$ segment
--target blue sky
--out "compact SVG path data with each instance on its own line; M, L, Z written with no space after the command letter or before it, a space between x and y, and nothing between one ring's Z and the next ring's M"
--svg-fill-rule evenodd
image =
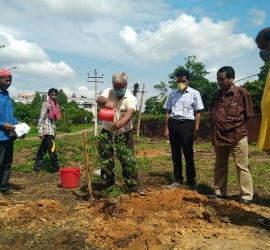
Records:
M1 0L0 5L1 12L0 19L0 45L6 45L0 52L0 68L17 68L12 70L13 76L13 83L9 90L11 95L15 97L21 93L32 93L36 91L45 91L52 87L64 90L65 94L94 98L94 84L88 81L87 75L93 76L96 68L99 77L103 74L103 83L98 83L98 92L111 85L111 77L114 72L121 71L126 72L129 76L128 89L132 90L133 83L139 83L141 90L144 83L146 92L144 99L158 94L153 87L161 81L167 83L169 74L173 72L177 65L184 65L186 56L196 55L198 61L203 62L210 73L207 78L215 82L216 71L222 66L229 65L235 67L237 80L259 73L260 68L263 64L259 57L257 48L254 39L258 31L270 25L270 7L269 0L150 0L39 0Z

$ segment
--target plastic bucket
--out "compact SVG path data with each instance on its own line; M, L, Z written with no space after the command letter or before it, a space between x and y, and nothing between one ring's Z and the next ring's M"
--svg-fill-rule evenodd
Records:
M99 112L99 120L109 121L112 122L114 121L114 117L115 111L114 109L110 109L104 108L106 109L100 109Z
M63 188L74 188L79 186L79 182L81 173L80 172L80 168L61 168L60 170L62 185Z

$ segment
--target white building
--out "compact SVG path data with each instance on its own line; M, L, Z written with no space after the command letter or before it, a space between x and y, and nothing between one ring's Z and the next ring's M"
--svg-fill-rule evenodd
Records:
M95 100L93 100L89 98L83 97L79 98L67 96L67 100L68 102L75 101L80 109L81 107L87 111L92 112L95 117L95 107L96 103ZM47 101L48 97L48 92L46 91L38 91L34 93L26 93L18 94L18 97L13 98L15 102L19 102L25 104L30 104L33 100L37 92L40 95L43 101Z

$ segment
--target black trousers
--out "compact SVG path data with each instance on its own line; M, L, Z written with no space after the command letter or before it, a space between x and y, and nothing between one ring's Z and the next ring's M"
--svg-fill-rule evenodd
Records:
M4 141L0 141L0 192L4 191L7 189L9 189L9 183L11 166L13 159L13 154L14 140L6 140Z
M193 133L195 128L195 124L192 120L184 122L174 121L173 119L169 119L168 125L169 133L169 138L171 147L175 181L180 183L183 182L182 167L182 150L184 155L186 164L186 180L188 185L194 185L195 183L196 174L194 162L193 143Z
M106 187L113 185L115 181L115 176L114 169L115 165L114 158L114 151L113 147L108 147L108 140L113 141L112 134L108 131L102 128L101 134L107 134L107 139L101 140L99 144L99 153L100 155L106 163L101 169L101 175L102 179L101 184ZM121 164L122 168L122 174L125 180L125 184L129 187L131 191L136 191L139 189L138 182L138 175L136 167L136 161L134 161L135 157L133 157L133 161L127 161L120 155L118 158ZM125 142L125 146L132 151L134 150L134 144L132 131L123 134ZM117 136L115 139L115 143L120 143L121 140L121 136Z
M45 135L44 138L43 138L36 156L34 167L33 171L39 171L41 168L43 164L43 158L48 151L51 163L51 164L54 170L54 172L58 172L60 168L58 163L57 156L55 148L54 136L50 135Z

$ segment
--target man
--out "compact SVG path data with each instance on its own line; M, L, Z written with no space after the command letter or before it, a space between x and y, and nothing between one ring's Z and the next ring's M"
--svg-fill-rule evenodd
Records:
M12 76L11 72L5 69L0 69L0 192L5 195L13 193L13 191L10 187L9 182L11 165L13 160L13 156L14 140L16 139L16 135L14 131L15 125L20 123L14 116L14 110L12 102L10 98L9 93L7 90L10 86L12 82Z
M269 110L270 100L270 72L269 70L267 77L265 86L262 99L261 102L261 109L262 119L259 138L258 143L258 148L264 151L270 152L270 114ZM261 59L265 62L269 62L270 60L270 27L267 27L259 32L255 40L255 41L257 45L260 50L260 55ZM266 226L270 227L270 220L265 218L263 219L259 219L259 222L265 226Z
M131 155L130 160L126 160L123 156L118 158L122 166L122 173L126 184L132 192L136 192L141 195L146 195L139 187L138 182L138 175L136 167L135 157L133 152L134 148L132 129L133 128L132 121L132 117L136 109L137 103L137 99L131 92L127 90L128 76L125 72L118 72L112 75L112 88L108 88L104 90L97 100L97 104L103 107L111 109L115 109L115 113L114 122L104 121L102 123L102 129L101 134L107 134L107 138L101 141L99 147L99 153L106 163L106 166L101 168L102 186L105 188L113 185L115 181L114 167L115 167L113 158L115 153L113 147L108 148L108 141L116 143L120 143L122 137L124 138L126 147Z
M43 163L43 159L45 155L48 151L52 167L54 173L59 173L60 168L58 162L55 146L55 141L54 143L56 128L56 120L61 120L61 112L59 106L56 102L58 95L58 89L51 88L48 92L49 100L43 103L38 123L38 137L42 140L38 151L36 157L34 165L33 172L38 172L41 170Z
M240 190L240 199L239 203L247 205L251 204L253 196L253 186L251 173L249 165L248 154L248 142L246 124L249 118L253 116L253 105L251 97L248 91L243 88L235 86L233 82L235 78L235 72L233 68L229 66L224 66L217 71L217 82L220 88L214 95L211 104L211 122L210 126L212 141L216 156L214 174L214 183L215 193L208 196L210 199L221 198L226 198L227 194L228 166L229 155L231 154L234 160L238 175Z
M194 162L193 143L198 137L200 121L200 111L204 109L204 106L199 92L193 88L189 87L190 75L187 70L179 70L176 74L178 89L172 91L169 95L163 107L166 109L166 124L164 136L167 141L169 139L171 147L174 173L174 181L171 185L167 186L170 189L178 187L183 183L182 166L182 154L181 150L182 148L186 164L186 180L187 184L191 190L197 191L195 184L196 172Z

